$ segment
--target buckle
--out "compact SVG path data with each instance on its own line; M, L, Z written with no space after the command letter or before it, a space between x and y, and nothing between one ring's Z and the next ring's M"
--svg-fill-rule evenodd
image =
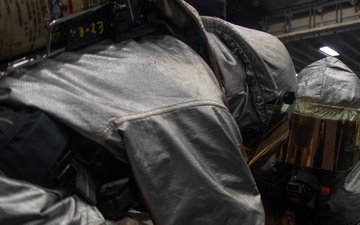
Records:
M140 6L138 1L117 0L113 2L113 6L111 12L111 25L112 29L111 38L114 41L118 42L129 39L139 37L152 32L156 30L156 10L157 0L143 0Z

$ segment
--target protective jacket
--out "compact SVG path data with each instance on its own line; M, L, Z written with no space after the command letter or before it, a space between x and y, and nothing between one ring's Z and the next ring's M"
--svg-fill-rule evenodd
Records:
M0 80L0 86L3 90L1 98L3 103L24 105L38 108L92 140L104 146L117 158L130 164L136 182L154 223L159 225L194 224L264 224L264 214L259 195L248 166L240 132L242 126L261 130L269 115L265 103L276 99L281 88L296 89L294 66L284 46L274 36L233 25L219 19L207 17L200 18L194 9L181 0L163 2L158 12L172 27L170 34L150 34L137 39L116 43L106 40L78 50L63 53L42 63L14 73ZM0 223L35 224L109 224L96 209L74 195L59 199L57 192L1 176L0 181Z

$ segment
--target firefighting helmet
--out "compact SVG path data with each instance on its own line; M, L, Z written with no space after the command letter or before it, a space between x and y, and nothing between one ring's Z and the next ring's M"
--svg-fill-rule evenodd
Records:
M288 140L275 155L276 167L284 176L284 189L290 202L304 205L311 208L317 207L320 199L333 193L332 187L353 168L357 165L360 159L360 98L358 94L360 90L360 80L353 72L338 59L331 57L327 57L308 66L299 73L297 97L290 123L290 132Z
M275 156L278 161L307 168L313 168L328 171L346 171L354 167L360 161L360 97L358 94L360 90L360 80L355 74L338 59L332 57L328 57L311 64L299 73L298 80L299 86L297 94L297 98L290 124L290 133L287 145L283 146Z

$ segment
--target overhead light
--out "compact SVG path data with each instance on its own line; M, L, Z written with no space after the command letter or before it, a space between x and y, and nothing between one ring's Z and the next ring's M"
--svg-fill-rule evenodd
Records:
M323 46L325 47L321 47L320 50L321 51L327 55L330 56L339 56L339 53L327 46Z

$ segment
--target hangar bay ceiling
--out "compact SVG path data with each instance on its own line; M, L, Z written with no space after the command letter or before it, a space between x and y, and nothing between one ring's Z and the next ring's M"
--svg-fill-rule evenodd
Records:
M297 73L306 66L327 56L318 49L326 45L334 49L341 55L336 57L343 62L360 77L360 0L331 0L313 1L299 0L295 1L281 0L250 0L244 1L232 0L228 0L227 5L227 16L229 21L244 26L264 31L272 34L278 37L286 46L293 60Z

